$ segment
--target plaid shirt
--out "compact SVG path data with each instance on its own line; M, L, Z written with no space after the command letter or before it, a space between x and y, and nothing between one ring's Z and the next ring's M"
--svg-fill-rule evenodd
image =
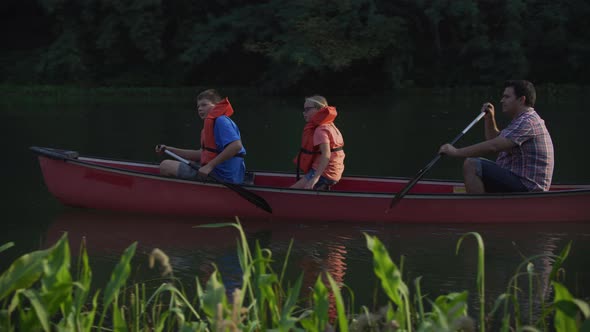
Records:
M511 171L520 177L523 184L531 191L548 191L551 184L554 162L554 154L552 141L550 135L545 126L544 121L531 107L529 110L522 113L512 120L508 127L501 131L499 135L508 139L515 143L517 146L508 151L504 151L499 154L496 163L501 167Z

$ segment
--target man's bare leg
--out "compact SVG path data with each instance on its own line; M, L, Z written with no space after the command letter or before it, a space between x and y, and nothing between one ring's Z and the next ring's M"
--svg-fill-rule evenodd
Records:
M468 158L464 160L463 170L464 182L466 189L466 193L476 194L480 194L485 193L485 188L482 180L477 174L477 166L479 161L474 158Z

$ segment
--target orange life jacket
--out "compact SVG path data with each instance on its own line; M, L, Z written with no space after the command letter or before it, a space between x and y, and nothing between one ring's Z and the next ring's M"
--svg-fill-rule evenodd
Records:
M313 138L315 130L318 126L326 124L332 124L337 115L336 107L326 106L318 111L305 126L303 131L301 147L299 152L294 161L297 166L297 179L299 179L299 169L306 173L310 170L316 155L320 154L319 146L314 146L313 142ZM342 146L331 149L332 152L343 150Z
M214 135L214 126L216 118L224 115L230 117L234 112L234 111L227 97L215 105L204 120L204 126L201 132L201 165L205 165L217 156L221 151L217 151L217 146Z

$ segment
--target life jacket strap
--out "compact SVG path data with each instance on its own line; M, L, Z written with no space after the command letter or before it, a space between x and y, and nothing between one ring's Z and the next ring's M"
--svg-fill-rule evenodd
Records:
M300 150L301 153L310 154L319 154L322 152L318 151L310 151L306 149L302 148ZM329 150L331 151L329 152L334 152L341 151L343 150L343 146L339 146L341 147L337 147Z
M296 178L297 182L300 178L300 167L301 155L302 153L309 154L319 154L322 152L318 151L310 151L306 149L302 148L301 148L299 153L297 156ZM341 147L337 147L330 150L332 152L342 151L343 150L343 146L339 146Z
M203 149L207 151L219 154L221 152L216 149L211 148L202 146L201 149ZM232 157L245 158L246 154L247 153L238 153Z

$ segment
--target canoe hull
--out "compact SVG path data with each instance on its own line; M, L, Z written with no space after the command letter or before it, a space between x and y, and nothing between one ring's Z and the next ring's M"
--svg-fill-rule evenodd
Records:
M432 192L451 190L447 193L430 194L410 193L391 210L386 211L394 194L345 191L320 192L290 189L285 187L257 186L243 186L266 200L274 210L272 214L265 212L222 185L161 177L153 172L154 165L134 164L126 169L80 160L61 160L38 156L45 182L50 192L61 202L66 205L88 208L165 215L223 217L233 217L280 220L311 221L364 221L398 223L503 223L528 222L590 221L590 189L555 191L547 193L537 193L494 195L478 195L452 194L452 190L461 184L442 183L439 188L434 183ZM407 180L400 180L367 178L379 186L396 184L399 189ZM269 173L260 173L260 183L269 182L272 175L278 178L277 182L286 181L286 175L273 175ZM443 184L451 189L441 190Z

